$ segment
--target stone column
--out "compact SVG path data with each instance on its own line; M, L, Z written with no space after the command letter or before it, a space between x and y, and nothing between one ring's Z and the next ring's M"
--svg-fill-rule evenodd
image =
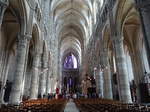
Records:
M0 0L0 36L2 36L1 33L1 27L4 15L6 9L7 9L9 2L8 1ZM2 60L2 63L6 61L2 58L5 58L5 54L7 54L3 52L6 52L2 49L0 49L0 58L1 56L0 63ZM0 79L2 82L3 78L2 80L3 76L2 71L5 69L3 67L5 66L1 65L0 68Z
M150 35L150 25L149 27L150 21L150 0L135 0L137 4L138 10L140 15L142 27L143 29L144 38L147 54L148 58L149 60L150 59L150 53L149 54L150 48L150 37L149 39ZM149 64L150 67L150 60L149 61L148 59Z
M40 74L39 84L40 82L39 87L39 93L42 97L46 92L46 73L48 72L44 71Z
M40 57L40 53L39 53L36 51L34 55L32 69L31 83L30 90L30 99L37 99L38 93L38 86L39 82L38 84L39 74L39 69Z
M7 0L0 0L0 27L1 27L3 19L4 13L9 4L9 1Z
M130 90L130 87L128 79L128 75L126 61L124 50L123 42L123 38L120 33L122 32L118 29L117 28L115 22L114 24L115 19L114 21L112 10L109 9L109 18L110 24L111 30L112 28L111 35L113 37L109 38L112 40L113 45L113 49L115 53L116 64L117 74L118 82L119 90L120 100L125 103L130 103L132 102Z
M102 73L101 69L98 69L96 73L96 82L97 88L97 92L102 99L103 97L103 71Z
M99 75L99 79L100 89L101 97L104 98L104 84L103 73L101 69L100 68Z
M115 53L116 57L115 55L116 61L117 73L119 88L120 100L125 103L130 103L132 102L131 97L130 88L128 79L128 75L126 61L124 50L123 43L123 38L120 37L120 38L115 37L117 38L113 40L114 49L116 54Z
M48 73L46 75L46 94L50 93L51 83L51 78L52 70L50 58L48 58Z
M6 51L5 57L3 65L4 67L3 68L2 77L1 81L3 81L1 86L0 95L0 104L3 104L4 103L3 99L4 101L4 96L6 83L8 75L9 65L9 60L10 60L8 51Z
M47 69L48 63L48 57L44 55L43 58L43 64L42 69L43 69L40 77L40 81L39 94L41 94L43 96L46 92L46 79L48 68Z
M104 98L109 99L113 99L112 90L112 82L110 68L108 57L108 50L106 49L104 49L103 54L103 60L104 68L103 72L104 82Z
M17 51L16 58L17 56L16 62L18 63L14 66L16 66L15 76L14 77L12 88L10 99L10 104L17 104L21 101L22 83L24 71L25 66L26 52L27 47L28 49L28 45L29 39L32 37L30 36L24 35L20 35L18 39L17 46Z
M31 69L27 69L25 76L24 90L23 93L24 91L23 95L27 97L30 95L30 91L31 79L32 70Z
M1 25L2 25L3 17L4 17L4 13L5 13L5 11L7 8L9 4L9 1L8 0L0 0L0 30L1 30ZM2 81L2 80L4 76L3 76L2 71L5 69L3 68L4 66L0 66L0 79ZM2 49L1 49L0 53L1 52L0 55L2 55L2 61L5 62L5 60L3 60L3 55L5 59L5 56L4 55L5 55ZM1 89L0 92L4 91ZM2 87L5 84L3 83ZM0 34L1 37L1 34ZM1 31L0 32L1 33ZM0 56L1 57L1 56ZM1 100L1 99L0 100Z
M46 94L50 93L51 83L50 84L51 79L49 69L47 74L46 75L46 79L47 77L46 82Z

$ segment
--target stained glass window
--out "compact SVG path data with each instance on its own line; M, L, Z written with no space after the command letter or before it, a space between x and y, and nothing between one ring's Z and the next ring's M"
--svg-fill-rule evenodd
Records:
M77 69L78 66L76 57L71 53L65 58L64 63L64 68L67 69Z

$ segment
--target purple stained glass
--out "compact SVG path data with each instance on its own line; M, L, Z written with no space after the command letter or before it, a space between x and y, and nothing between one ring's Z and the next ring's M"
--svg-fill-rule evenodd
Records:
M76 57L72 54L71 54L65 58L64 64L64 68L69 69L76 69L77 67L77 61Z
M69 83L70 87L72 84L72 80L73 79L69 78Z

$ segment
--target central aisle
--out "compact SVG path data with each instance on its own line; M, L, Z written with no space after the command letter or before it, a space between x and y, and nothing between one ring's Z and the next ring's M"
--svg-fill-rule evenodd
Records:
M79 111L72 99L70 99L68 103L67 103L65 108L64 111L65 112L79 112Z

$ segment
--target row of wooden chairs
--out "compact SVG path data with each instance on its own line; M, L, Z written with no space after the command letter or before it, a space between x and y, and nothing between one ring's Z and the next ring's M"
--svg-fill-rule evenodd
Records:
M76 99L75 102L80 111L81 112L150 112L150 107L144 105L136 104L124 104L118 101L111 100L105 99Z
M40 99L36 100L32 100L26 101L22 103L19 110L21 111L19 112L29 112L27 111L36 112L63 112L64 109L67 102L67 100L65 99L54 99L50 100L44 99Z
M38 99L36 100L28 100L21 103L21 106L25 106L23 107L28 106L36 105L47 104L60 104L64 102L65 101L67 100L65 99L50 99L52 100L44 99ZM59 101L59 102L58 103L58 101Z
M14 106L10 105L1 105L0 112L19 112L18 108L20 107L18 106L16 106L12 105Z
M65 99L56 99L58 100L54 99L52 100L42 99L39 99L35 100L30 100L22 102L19 106L10 106L12 105L8 106L10 105L5 106L5 104L0 110L0 112L63 112L64 109L67 102L67 100Z

